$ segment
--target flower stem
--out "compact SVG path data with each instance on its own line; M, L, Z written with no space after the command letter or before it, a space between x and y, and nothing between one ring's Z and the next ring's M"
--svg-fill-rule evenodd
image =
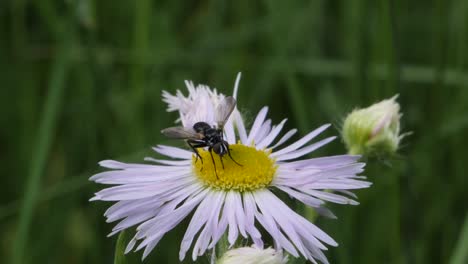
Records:
M228 251L229 247L228 236L226 231L216 245L216 254L215 258L217 259L221 258L224 254L224 253Z

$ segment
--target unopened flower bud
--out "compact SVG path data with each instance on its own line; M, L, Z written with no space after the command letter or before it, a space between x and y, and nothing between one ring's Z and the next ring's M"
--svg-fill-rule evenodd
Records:
M367 156L373 156L386 157L390 156L396 152L403 135L400 135L400 106L396 101L398 95L372 105L369 107L352 111L346 118L343 125L342 136L348 150L349 154L361 154Z
M287 263L287 257L288 256L284 257L282 251L277 251L271 248L263 249L258 248L254 247L241 247L243 248L238 248L227 251L217 263L222 264L283 264Z

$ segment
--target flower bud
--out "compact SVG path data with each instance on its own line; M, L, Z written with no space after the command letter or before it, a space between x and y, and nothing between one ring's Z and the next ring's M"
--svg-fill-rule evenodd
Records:
M263 249L258 248L254 247L241 247L243 248L238 248L227 251L217 263L222 264L283 264L287 263L287 256L283 257L282 251L277 251L271 248Z
M397 151L400 141L404 135L400 135L400 106L396 101L398 95L372 105L366 108L353 110L346 118L343 125L342 136L348 150L349 154L361 154L367 156L387 157L392 155Z

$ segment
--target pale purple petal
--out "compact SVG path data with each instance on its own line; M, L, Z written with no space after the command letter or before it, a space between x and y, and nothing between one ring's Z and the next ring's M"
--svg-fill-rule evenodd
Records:
M258 114L253 124L247 139L246 142L242 142L246 145L249 145L253 143L253 141L258 131L261 127L263 124L266 117L268 111L268 107L263 107Z
M233 120L235 127L237 130L240 141L244 144L247 144L247 134L243 119L236 107L232 115L233 115L234 120Z
M132 200L159 195L163 195L168 192L179 189L187 187L195 183L195 179L188 177L189 178L182 179L182 178L177 181L168 181L153 183L135 183L122 185L104 189L96 193L95 196L90 201L98 200L109 201Z
M272 197L268 194L267 190L263 192L259 192L254 196L257 204L260 210L264 216L267 215L271 216L277 224L286 235L296 248L300 251L303 256L307 255L306 251L299 236L296 231L292 225L293 224L287 220L288 215L282 215L281 211L279 210L278 205L275 200L271 199Z
M145 157L144 160L149 162L153 162L166 165L177 166L185 166L185 168L190 165L191 165L192 161L191 159L185 160L167 160L155 159L151 157Z
M320 253L320 250L326 250L326 248L320 241L333 246L337 245L335 241L325 233L307 220L293 211L284 203L268 190L256 192L255 198L258 205L263 214L264 219L271 217L272 221L266 225L273 226L272 220L276 223L280 229L284 231L289 238L299 250L301 254L313 262L313 256L324 261L324 256ZM284 244L280 244L281 247Z
M247 238L247 236L245 228L245 216L242 203L241 194L237 192L233 192L234 196L233 197L233 207L235 210L236 223L237 223L239 231L243 237Z
M142 212L150 210L155 210L159 208L163 203L159 197L151 197L153 198L148 198L133 200L120 201L115 204L108 209L103 215L107 218L106 222L110 223L129 216Z
M143 169L150 168L152 169L157 166L150 164L141 164L129 163L125 163L113 160L104 160L99 162L99 165L106 168L113 169Z
M230 244L230 246L233 246L238 236L238 229L236 216L235 214L236 210L234 206L235 206L235 195L236 195L234 191L229 191L226 197L223 214L226 214L229 225L228 236L228 241Z
M245 222L245 229L252 239L255 245L260 248L263 248L263 242L261 239L261 234L255 226L255 217L256 205L253 196L249 193L245 193L243 196L244 200Z
M320 141L303 148L293 151L287 153L287 154L278 155L274 156L277 157L277 161L281 161L293 159L300 157L301 157L310 153L334 140L337 137L330 137Z
M296 161L289 162L280 164L283 167L298 169L315 168L322 169L340 167L344 165L354 163L358 161L361 156L357 155L335 155L337 156L332 156L315 158Z
M273 238L275 246L276 249L280 249L283 248L288 252L295 257L299 257L299 254L292 243L286 238L274 221L274 219L268 214L262 214L256 210L255 215L256 218L259 222L271 236Z
M287 120L288 119L284 119L279 125L273 127L269 134L256 144L256 148L258 149L262 149L268 147L276 138L281 131L283 127Z
M183 159L191 159L193 154L194 153L180 148L162 145L159 145L155 147L154 146L153 150L161 154L172 158Z
M239 72L236 77L235 83L234 85L233 94L232 96L236 99L237 99L238 91L240 80L242 75L241 72Z
M161 238L167 232L172 229L184 219L206 196L208 190L205 190L200 193L194 196L189 199L182 205L164 214L159 214L154 218L141 225L137 229L137 237L138 239L142 238L144 240L138 245L137 250L138 250L148 245L152 242Z
M209 248L214 248L218 240L219 240L226 230L228 226L227 212L224 212L224 206L221 214L221 218L215 227L213 227L215 231L213 233L213 237L212 241L209 246Z
M224 127L224 133L226 141L230 144L235 144L236 142L236 138L234 129L233 122L234 117L231 114L231 116L226 123Z
M264 139L271 130L271 119L269 119L265 121L255 135L253 140L255 143L259 142Z
M297 131L297 129L292 129L290 130L284 135L282 137L276 144L269 148L274 149L281 145L291 138Z
M108 184L125 184L148 183L155 183L168 181L175 182L181 179L187 178L191 178L191 171L187 167L177 168L172 167L170 170L150 169L132 169L120 170L108 171L96 174L89 179L97 183Z
M208 211L212 205L211 199L213 199L214 193L208 192L204 200L200 204L197 208L193 216L182 240L179 255L180 260L184 259L186 253L190 247L196 234L199 232L202 227L208 220L209 215Z
M305 136L299 140L292 144L278 151L273 152L271 155L272 157L276 157L280 155L286 154L292 151L294 151L306 144L315 137L325 130L331 125L327 124L326 125L322 125L322 126L309 133Z
M282 186L277 186L277 188L285 192L292 197L300 201L305 204L316 208L322 206L325 202L319 199L303 193L294 190L288 187Z
M300 188L299 191L316 197L323 200L335 203L342 204L358 205L359 203L355 201L344 196L327 192L323 191L306 189L304 188Z
M194 214L183 238L181 243L181 247L179 253L179 259L182 260L185 258L186 253L190 247L196 234L201 229L203 225L207 224L213 217L216 210L213 210L213 208L218 208L222 203L224 195L222 192L214 192L210 191L199 205Z

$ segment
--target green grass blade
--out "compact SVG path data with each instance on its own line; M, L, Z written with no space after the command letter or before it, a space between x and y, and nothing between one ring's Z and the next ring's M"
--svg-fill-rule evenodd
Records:
M130 263L129 259L127 257L124 252L126 247L128 243L131 239L131 237L128 233L130 232L126 231L123 231L119 233L119 234L116 245L115 252L114 260L114 264L126 264Z
M449 263L452 264L463 264L468 262L468 214L467 212L463 226L461 230L460 236Z
M44 110L37 134L36 144L33 150L33 154L31 164L29 168L28 176L24 193L25 195L21 205L21 212L19 218L18 229L13 247L12 263L20 264L26 252L26 245L35 205L37 201L41 178L43 173L48 155L57 121L57 117L60 109L60 104L64 91L65 81L68 70L69 60L67 47L65 45L57 55L52 66L49 88L49 92L45 102Z

